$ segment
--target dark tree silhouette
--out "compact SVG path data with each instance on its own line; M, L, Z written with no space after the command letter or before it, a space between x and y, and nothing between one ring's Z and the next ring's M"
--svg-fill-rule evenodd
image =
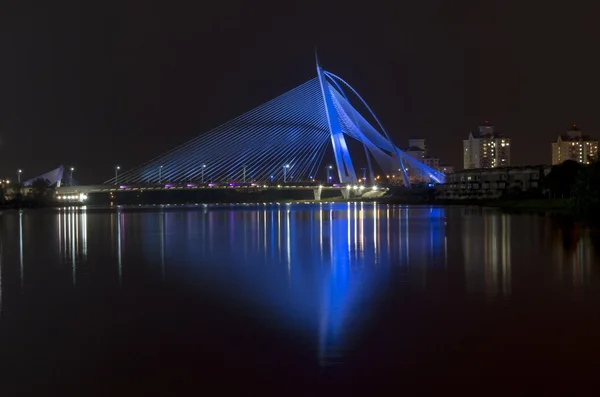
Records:
M579 214L594 218L596 220L600 220L600 161L597 161L592 164L583 168L579 174L573 186L573 198L572 202L573 208Z
M52 200L54 197L54 189L51 185L49 181L41 178L40 178L33 181L31 185L31 195L34 200L42 202Z
M551 198L568 198L572 197L572 189L577 179L578 175L582 169L582 165L572 160L568 160L560 164L553 166L550 172L544 180L545 188L549 190Z

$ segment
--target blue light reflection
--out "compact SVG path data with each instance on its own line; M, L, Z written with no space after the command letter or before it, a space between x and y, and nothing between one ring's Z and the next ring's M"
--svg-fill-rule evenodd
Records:
M156 218L145 231L146 257L169 269L167 279L172 276L190 287L213 291L221 299L226 296L233 301L243 301L258 313L270 313L263 318L277 318L278 327L286 327L308 336L318 334L315 351L321 365L330 365L343 359L349 324L353 324L352 334L361 323L356 321L358 314L364 319L370 309L364 305L386 287L388 272L395 268L401 269L408 282L416 278L420 284L430 270L444 269L445 251L444 209L425 207L414 209L365 203L341 203L312 205L297 204L236 207L210 207L205 211L166 212L147 214L143 216Z

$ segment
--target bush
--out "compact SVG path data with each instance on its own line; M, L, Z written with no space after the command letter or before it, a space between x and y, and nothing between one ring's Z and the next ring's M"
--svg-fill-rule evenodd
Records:
M600 219L600 162L596 161L596 162L583 168L582 169L573 185L572 192L571 206L574 212L579 215L589 217L596 219Z

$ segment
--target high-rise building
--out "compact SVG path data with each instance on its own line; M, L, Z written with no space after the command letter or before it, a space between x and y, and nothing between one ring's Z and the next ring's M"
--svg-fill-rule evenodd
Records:
M479 126L477 133L470 132L468 140L463 140L464 169L498 168L499 167L510 166L510 138L506 137L499 133L494 131L494 126L489 124L486 120L483 126Z
M572 160L584 164L588 164L598 159L598 140L592 138L588 135L584 135L580 129L574 124L567 132L568 133L559 136L556 142L552 142L552 165L560 164L567 160Z

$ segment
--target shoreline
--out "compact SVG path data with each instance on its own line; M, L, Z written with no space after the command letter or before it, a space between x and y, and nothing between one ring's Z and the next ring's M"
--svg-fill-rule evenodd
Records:
M373 199L345 199L339 197L323 200L282 200L266 202L261 201L253 202L212 202L149 204L129 204L114 206L99 206L80 204L63 205L51 204L32 206L0 206L0 211L43 209L62 209L66 208L79 209L84 207L88 210L97 211L112 211L117 209L138 210L151 210L156 208L183 209L182 207L223 207L257 205L314 204L324 203L328 204L350 202L360 202L393 205L438 206L470 206L486 208L495 208L507 211L524 212L551 213L567 215L572 215L572 211L569 205L569 200L565 199L505 199L483 200L444 200L436 199L424 200L396 197Z

